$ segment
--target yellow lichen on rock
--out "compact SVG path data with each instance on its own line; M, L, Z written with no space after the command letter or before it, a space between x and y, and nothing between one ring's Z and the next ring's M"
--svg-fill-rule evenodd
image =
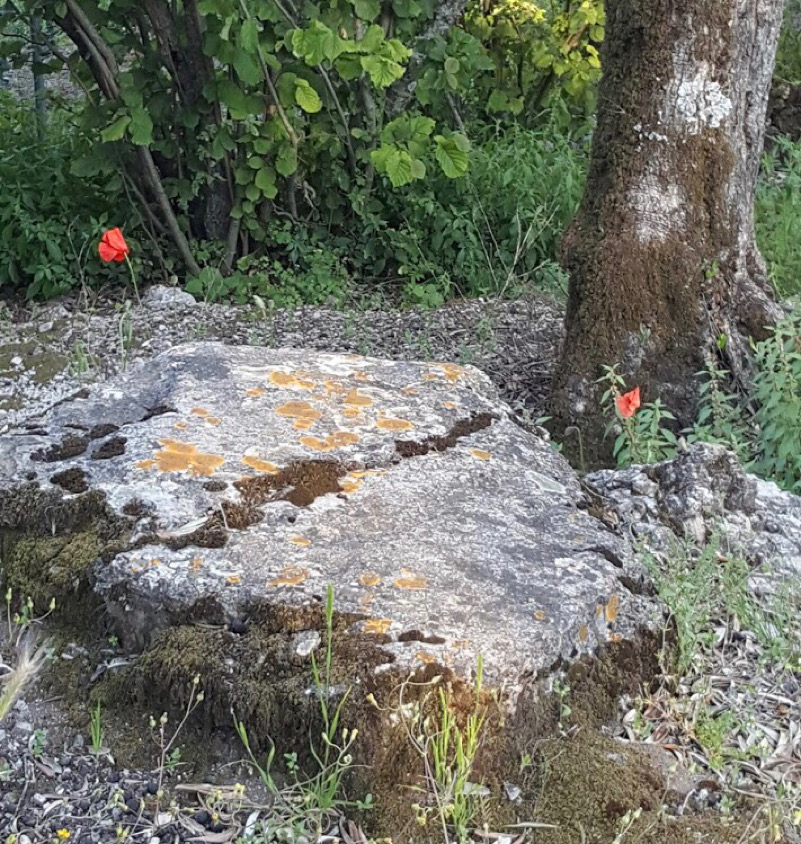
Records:
M186 471L197 476L211 476L225 463L224 458L219 455L199 451L197 447L184 442L165 438L158 441L163 448L154 454L155 463L160 471L169 473Z

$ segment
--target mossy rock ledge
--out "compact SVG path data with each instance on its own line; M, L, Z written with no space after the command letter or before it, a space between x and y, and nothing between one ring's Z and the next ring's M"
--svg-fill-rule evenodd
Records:
M123 647L143 652L139 674L158 684L157 658L172 689L194 672L211 673L215 658L253 682L256 662L276 681L302 666L307 685L309 653L320 646L321 606L329 583L335 591L338 682L374 692L412 675L470 681L482 656L485 688L502 688L508 714L532 704L557 671L603 664L603 675L637 688L654 653L664 615L628 542L590 514L576 475L545 439L520 427L485 375L473 368L444 363L396 362L355 356L196 343L174 348L141 368L83 392L0 439L0 548L5 584L45 602L55 596L62 613L110 618ZM282 691L273 683L270 694L277 702ZM182 673L175 654L186 656ZM258 636L258 648L243 645Z

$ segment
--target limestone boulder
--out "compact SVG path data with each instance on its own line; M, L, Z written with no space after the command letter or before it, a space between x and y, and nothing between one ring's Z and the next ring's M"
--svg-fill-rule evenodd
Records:
M716 534L732 549L750 561L762 582L790 577L796 580L801 576L801 497L781 489L776 484L747 473L732 452L719 445L697 444L672 459L650 466L636 466L623 470L601 470L585 477L586 487L598 496L625 529L646 540L652 549L665 554L678 539L686 539L697 545L704 545Z
M486 681L517 693L551 670L615 642L633 642L662 623L662 613L627 540L590 514L577 476L544 438L523 429L480 371L447 363L397 362L344 355L195 343L174 348L138 370L77 394L0 439L0 543L6 580L22 589L23 574L71 594L83 582L101 598L126 646L143 649L159 631L187 620L243 627L255 611L318 606L332 584L337 610L355 636L372 637L382 655L374 669L408 671L435 663L467 677L482 654ZM320 638L295 625L299 655L313 650ZM69 569L81 549L83 567Z

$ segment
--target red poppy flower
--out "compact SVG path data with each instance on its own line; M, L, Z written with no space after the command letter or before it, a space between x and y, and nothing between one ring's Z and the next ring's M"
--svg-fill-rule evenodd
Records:
M624 394L616 399L616 406L621 415L625 418L631 418L641 406L640 387L637 387L632 390Z
M98 250L100 258L104 261L109 262L121 262L125 261L130 251L129 247L120 228L114 228L104 233L100 240Z

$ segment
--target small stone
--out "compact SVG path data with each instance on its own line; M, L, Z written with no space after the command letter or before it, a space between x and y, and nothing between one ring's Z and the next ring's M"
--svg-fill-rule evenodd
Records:
M155 795L158 791L158 783L153 780L149 780L146 785L145 788L146 793L150 795Z
M654 497L658 490L658 485L644 476L640 476L632 482L631 489L634 494L650 497Z
M140 799L132 796L125 801L125 804L129 812L136 814L140 809Z
M313 630L299 632L293 639L293 648L296 655L302 657L307 657L321 644L321 637L318 631Z
M242 635L246 633L248 629L248 626L246 622L239 618L234 618L230 624L230 628L231 632L238 635Z
M507 799L511 802L515 802L520 799L522 792L521 787L509 782L504 782L504 789Z
M19 720L16 723L12 729L12 733L17 737L26 737L33 732L33 726L30 722Z
M197 811L193 817L193 820L197 823L205 827L211 823L211 815L206 809L202 809Z

